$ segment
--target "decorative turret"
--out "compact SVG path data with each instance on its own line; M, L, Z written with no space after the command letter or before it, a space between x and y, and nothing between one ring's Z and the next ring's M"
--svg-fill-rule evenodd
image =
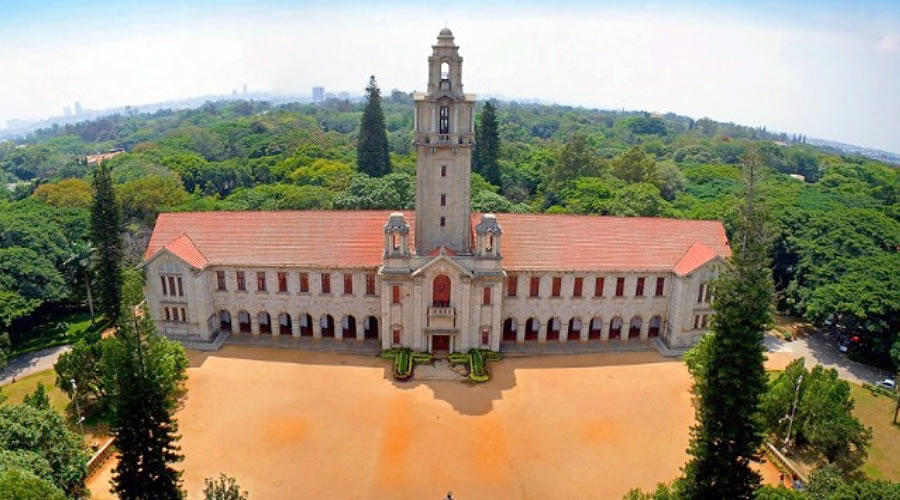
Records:
M502 229L497 220L495 214L483 214L479 223L475 226L476 238L476 256L486 258L497 258L501 257L500 250L500 240L502 233Z
M385 241L385 246L384 255L387 257L407 257L410 255L409 250L409 227L402 212L393 212L384 227Z

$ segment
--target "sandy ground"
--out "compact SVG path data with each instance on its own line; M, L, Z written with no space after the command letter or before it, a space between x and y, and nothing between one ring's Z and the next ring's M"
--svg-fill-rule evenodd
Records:
M182 436L184 483L190 498L202 498L203 479L223 472L236 477L253 498L441 498L450 490L457 499L508 498L619 498L631 487L650 489L658 482L674 479L684 463L693 413L689 394L690 376L681 361L665 359L652 352L618 353L508 359L492 365L493 380L477 387L450 381L393 382L388 363L376 358L264 348L228 347L214 354L191 352L187 400L178 415ZM107 492L111 462L89 482L95 498L110 498ZM762 469L767 482L777 482L777 471L766 463Z

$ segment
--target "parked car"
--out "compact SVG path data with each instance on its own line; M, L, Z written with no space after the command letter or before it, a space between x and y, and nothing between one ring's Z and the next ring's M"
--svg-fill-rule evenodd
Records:
M894 379L886 378L876 383L876 386L879 387L885 388L892 391L896 389L896 384Z

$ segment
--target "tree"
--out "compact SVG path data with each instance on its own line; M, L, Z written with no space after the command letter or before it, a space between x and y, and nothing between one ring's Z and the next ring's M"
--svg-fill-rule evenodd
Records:
M22 403L31 406L37 409L46 410L50 409L50 401L45 389L43 383L39 382L34 393L25 396Z
M552 190L566 181L574 180L579 177L597 177L601 172L601 166L596 151L589 142L587 136L583 134L577 133L571 136L569 140L558 154L550 169L547 179L550 183L547 190Z
M95 315L91 285L93 268L95 263L95 257L96 249L88 242L81 242L77 241L72 244L70 257L62 264L70 266L74 274L85 282L86 299L88 304L92 325L94 323Z
M55 384L68 395L70 399L74 401L77 393L78 403L82 409L88 408L94 405L105 406L107 393L102 368L103 344L108 341L104 340L90 343L83 339L74 344L70 351L62 354L54 365L54 369L57 375ZM77 392L72 385L73 379L77 387Z
M38 305L45 302L56 302L62 300L66 294L65 282L51 261L30 248L16 247L0 248L0 290L4 290L16 292L25 300L37 301ZM29 304L24 304L25 309Z
M66 500L66 495L50 481L37 476L29 471L16 468L8 468L0 467L0 500Z
M389 173L391 169L388 140L386 134L384 114L381 105L381 95L374 76L371 76L366 91L366 103L360 123L360 128L357 149L357 164L359 171L373 177L380 177Z
M54 207L83 208L89 208L91 204L93 196L90 184L83 180L71 178L62 180L56 183L49 183L38 186L34 191L33 196Z
M500 139L495 105L489 100L485 105L480 117L479 138L480 144L478 145L479 151L478 155L479 167L479 172L489 183L499 186L501 183L499 161Z
M13 334L13 323L19 319L28 316L38 308L41 303L40 299L28 299L16 292L0 289L0 369L6 365L6 352L9 346L10 338L10 334Z
M633 183L626 186L617 191L608 205L609 214L619 216L630 216L655 217L671 215L671 207L661 196L657 187L652 184L644 183Z
M612 174L618 178L630 183L654 183L657 179L655 159L643 152L640 147L634 146L615 159L611 163Z
M224 473L220 473L219 477L215 480L211 478L205 478L204 496L206 500L246 500L250 497L247 491L242 492L235 478L228 476Z
M183 459L178 446L178 427L174 412L186 378L185 371L188 363L182 347L157 333L148 310L143 306L137 306L143 301L139 276L127 280L123 292L123 306L119 316L117 335L103 345L103 370L110 399L112 414L111 430L119 450L119 460L113 471L113 489L122 498L181 499L184 495L181 486L181 473L171 466Z
M53 484L70 496L75 497L84 492L84 482L87 472L86 466L88 458L81 437L69 431L63 418L51 409L40 409L27 405L0 405L0 449L15 452L28 452L34 455L18 456L17 461L26 460L34 463L38 457L47 463L51 471ZM40 466L35 472L47 471L45 467Z
M153 221L163 208L177 205L187 200L189 196L185 190L179 177L175 174L163 176L152 174L128 181L118 186L116 192L117 198L121 204L123 215L127 218L137 218L149 223Z
M672 201L678 193L684 191L687 181L684 175L678 167L670 162L662 162L657 165L655 184L659 189L661 196L667 201Z
M121 305L121 267L122 250L120 209L115 196L111 176L111 169L107 162L101 162L94 173L93 184L95 195L91 210L91 240L98 254L97 273L99 277L97 289L101 310L110 320L117 318Z
M757 201L755 191L760 160L752 151L745 156L746 199L732 255L714 285L715 295L713 306L712 330L715 334L710 345L706 379L702 385L697 410L698 425L693 427L689 452L693 457L685 467L684 492L690 498L722 498L751 499L760 483L760 475L749 467L751 461L757 460L762 438L762 427L759 417L759 401L766 388L766 376L763 365L764 358L762 341L764 333L772 321L773 284L768 263L768 243L763 212Z

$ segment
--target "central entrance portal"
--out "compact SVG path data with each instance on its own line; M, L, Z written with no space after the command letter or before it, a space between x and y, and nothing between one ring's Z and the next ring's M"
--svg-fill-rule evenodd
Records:
M432 335L432 352L443 351L449 351L450 347L450 335Z

